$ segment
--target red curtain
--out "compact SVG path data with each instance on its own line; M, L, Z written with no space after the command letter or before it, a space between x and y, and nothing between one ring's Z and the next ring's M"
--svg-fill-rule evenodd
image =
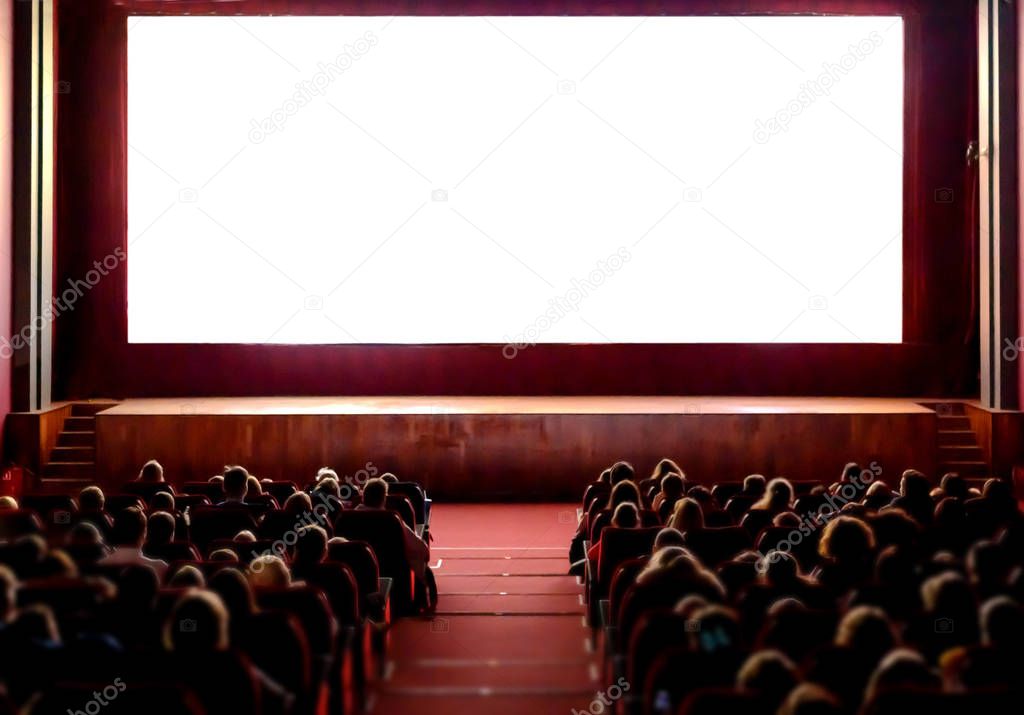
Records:
M413 2L318 0L244 0L235 3L189 0L161 3L150 0L63 0L58 4L57 227L55 286L84 276L97 260L126 244L126 15L131 14L362 14L543 15L776 14L781 13L902 14L906 32L906 86L904 200L904 345L538 345L510 361L494 346L434 346L128 345L125 269L99 284L55 323L55 398L64 399L103 396L322 394L631 394L970 395L977 390L976 348L971 328L976 250L964 150L977 131L975 3L970 0L670 0L564 0ZM952 203L937 197L952 189Z

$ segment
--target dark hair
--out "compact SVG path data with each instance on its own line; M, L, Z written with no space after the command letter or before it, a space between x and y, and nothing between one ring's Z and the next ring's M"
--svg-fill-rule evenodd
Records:
M157 511L150 515L148 522L148 542L159 545L170 543L173 540L175 531L175 520L172 515L162 511Z
M641 502L640 491L634 482L630 481L623 481L617 483L612 489L609 498L608 507L613 510L623 503L630 502L639 507Z
M623 461L618 461L611 467L610 482L613 486L623 481L632 481L636 475L633 467L630 463Z
M639 524L639 515L638 510L635 504L628 502L623 502L618 505L613 512L612 521L613 526L621 528L636 528Z
M378 477L368 480L363 490L363 502L367 507L374 508L384 508L388 491L388 483Z
M150 460L145 463L141 469L137 481L149 483L158 483L164 481L163 467L157 460Z
M223 486L225 495L231 498L243 498L247 495L249 474L245 468L240 466L230 466L225 469L223 476Z
M111 541L115 544L138 546L144 542L147 529L147 519L145 513L137 507L133 506L123 510L115 516Z
M321 562L326 557L328 536L326 531L322 527L314 525L309 525L298 530L293 553L295 562L308 564Z

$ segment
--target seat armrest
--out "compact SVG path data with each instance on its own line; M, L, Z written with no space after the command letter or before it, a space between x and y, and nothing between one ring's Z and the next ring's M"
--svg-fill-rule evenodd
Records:
M606 629L611 627L610 618L610 599L599 599L599 611L600 625Z
M424 537L425 524L418 524L415 528L415 532L418 537L422 540Z
M393 580L389 577L380 577L378 581L378 589L385 599L389 598L393 583Z

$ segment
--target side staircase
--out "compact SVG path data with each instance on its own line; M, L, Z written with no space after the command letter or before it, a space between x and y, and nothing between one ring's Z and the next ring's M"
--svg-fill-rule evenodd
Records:
M977 435L972 427L963 403L950 402L922 404L935 411L938 417L937 446L937 476L950 472L955 472L966 478L981 478L989 476L990 468L979 445Z
M73 402L70 415L66 418L56 441L56 445L49 454L38 484L40 491L49 492L72 493L95 481L95 451L96 445L95 418L96 414L117 404L109 401Z

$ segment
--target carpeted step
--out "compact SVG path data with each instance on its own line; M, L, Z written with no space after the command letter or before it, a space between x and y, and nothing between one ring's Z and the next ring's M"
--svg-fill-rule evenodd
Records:
M369 712L375 715L407 715L414 712L423 715L508 715L570 715L575 711L587 712L596 695L596 687L593 692L583 692L576 694L550 694L516 695L497 694L481 695L456 695L450 694L426 695L415 692L406 694L392 693L376 696L370 704Z
M402 662L387 681L380 683L381 693L397 692L409 688L427 688L450 692L471 689L534 691L541 689L557 691L567 689L585 692L596 685L597 667L588 659L578 658L574 660L548 660L532 659L521 661L510 660L454 659L427 659Z
M533 614L583 615L586 611L581 601L581 595L577 593L560 595L479 594L471 595L447 595L439 599L437 611L438 615L451 614L490 614L494 615Z
M576 595L582 592L582 587L575 576L503 576L453 575L449 574L437 579L439 591L442 597L449 594L494 594L505 593L509 594L566 595Z
M411 659L437 658L524 659L528 658L551 659L566 659L577 658L587 653L588 634L579 615L514 616L453 615L435 617L432 621L424 619L403 619L392 628L389 649L399 661L399 668L404 657Z
M471 559L453 558L441 558L439 567L434 566L439 562L432 555L431 565L437 576L448 575L490 575L499 576L504 574L515 575L539 575L562 576L567 573L567 563L565 558L536 558L522 559L500 558Z

